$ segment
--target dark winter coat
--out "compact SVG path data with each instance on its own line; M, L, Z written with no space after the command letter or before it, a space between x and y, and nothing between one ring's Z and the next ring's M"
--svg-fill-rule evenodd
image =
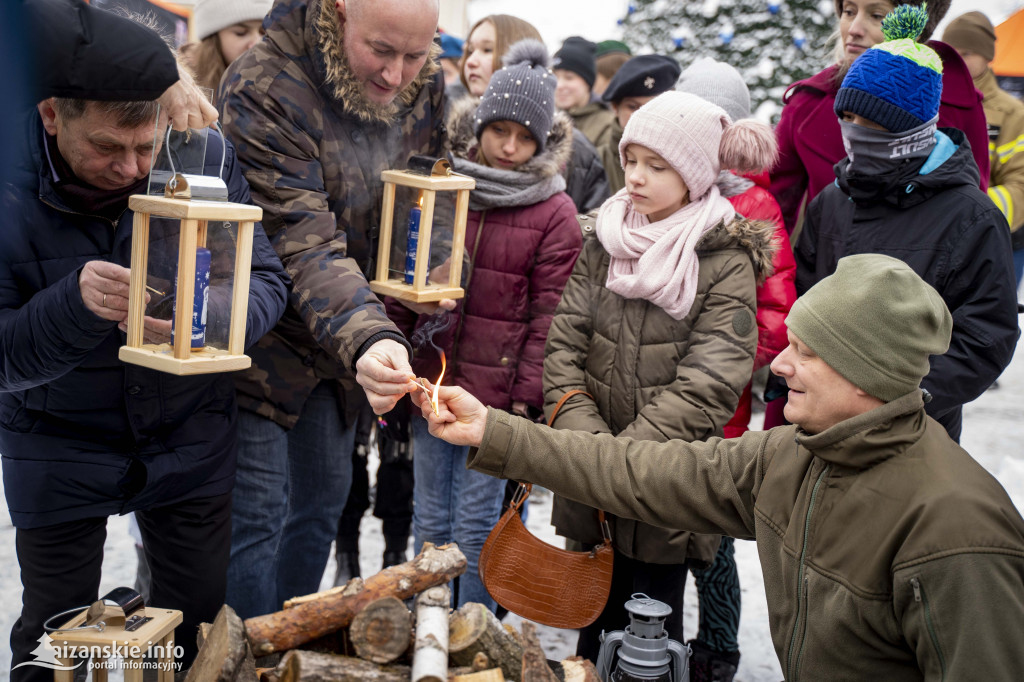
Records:
M615 115L603 102L592 101L584 106L572 109L567 112L572 119L576 129L582 131L595 148L599 148L608 142L611 132L611 128Z
M609 141L598 150L606 173L610 190L614 194L625 186L625 179L624 170L621 163L621 157L619 151L619 146L624 130L617 118L613 120Z
M766 221L775 226L773 237L776 246L772 264L772 272L757 288L757 310L758 342L753 371L766 366L788 345L787 329L785 320L796 298L795 280L796 267L790 240L785 230L779 206L767 188L769 183L767 172L749 178L755 185L740 194L728 197L738 214L752 220ZM725 437L736 437L746 431L751 418L752 390L749 382L741 396L736 412L724 428Z
M539 409L543 403L541 381L545 343L551 319L581 247L581 237L572 200L563 192L559 192L534 205L469 212L465 245L470 258L464 298L459 301L448 329L433 336L433 342L445 351L447 361L446 383L462 386L487 405L508 409L517 400ZM545 149L520 169L546 177L556 176L572 151L572 124L566 116L557 113ZM448 125L452 153L458 158L471 158L478 146L472 127L473 102L455 103ZM438 353L428 345L417 349L412 364L416 374L433 380L441 371ZM388 300L388 311L407 335L427 322L431 316L417 316L398 302Z
M573 136L572 153L562 172L567 184L566 192L574 202L578 213L585 213L600 207L611 195L604 167L595 148L581 131L574 129Z
M396 99L396 111L387 115L361 104L361 87L348 69L334 1L327 0L277 1L265 20L266 37L234 62L223 76L219 101L224 128L236 145L255 202L264 209L264 227L294 284L283 321L251 350L253 367L238 374L239 407L261 414L288 428L293 427L309 394L322 379L340 379L345 392L345 414L351 424L366 399L354 380L354 364L362 350L383 337L406 342L367 283L375 260L383 196L382 169L404 168L414 154L439 155L442 141L443 81L435 58L440 49L436 44L419 75Z
M833 108L839 86L833 81L839 65L833 65L810 78L793 84L786 92L781 118L776 128L776 135L779 145L779 158L771 173L771 190L781 207L787 231L792 235L805 194L809 203L836 178L832 167L846 156L838 120ZM962 59L949 45L936 41L928 41L928 45L938 53L943 63L941 105L939 111L939 126L959 128L968 138L979 173L979 186L983 191L988 187L989 169L987 128L981 98Z
M933 397L925 408L957 441L961 428L961 406L987 390L1011 360L1018 336L1017 303L1007 220L984 192L978 190L977 168L963 132L943 128L957 148L932 172L922 175L923 161L907 162L888 175L849 178L847 160L837 165L837 182L826 189L809 205L796 251L798 295L834 271L839 258L852 254L881 253L904 261L942 296L954 319L949 351L931 357L931 370L921 384ZM933 164L945 156L942 144L936 146L928 162Z
M126 267L130 266L133 211L125 210L116 221L73 211L56 192L37 112L26 133L32 155L2 192L4 227L0 232L0 451L3 455L4 490L13 523L23 529L150 508L229 492L234 484L236 397L230 373L180 377L120 362L117 355L126 338L115 323L97 317L83 304L78 282L80 270L87 261L106 260ZM273 326L285 308L288 280L259 223L254 238L245 345L250 346ZM171 280L178 238L169 239L171 255L157 249L161 221L152 221L150 273ZM249 191L229 144L224 172L231 202L249 203ZM204 174L216 176L220 169L223 138L210 132Z
M739 439L660 443L546 428L492 409L480 447L470 450L468 467L490 475L537 484L563 495L651 525L755 540L764 580L772 640L786 681L861 682L865 680L1016 680L1024 666L1024 653L1019 634L1024 616L1024 521L999 483L927 416L918 390L812 436L793 425L745 434Z
M738 219L711 229L697 245L699 267L696 296L688 316L678 321L646 299L627 299L605 287L610 256L595 236L588 236L559 305L549 333L544 364L545 413L549 418L555 405L569 390L582 389L594 398L578 394L564 403L553 427L660 441L672 439L703 440L718 435L734 412L742 389L750 379L757 342L755 286L759 278L771 273L773 225ZM611 518L612 536L618 552L647 563L680 564L692 557L710 563L718 550L719 538L666 529L627 519ZM588 507L556 496L551 520L559 534L587 544L602 539L595 511Z

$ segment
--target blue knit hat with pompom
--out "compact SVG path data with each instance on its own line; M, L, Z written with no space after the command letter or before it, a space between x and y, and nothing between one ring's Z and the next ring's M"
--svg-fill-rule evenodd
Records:
M557 79L549 68L550 59L546 48L541 42L534 39L524 39L511 46L503 58L504 67L494 72L475 114L475 134L479 138L484 128L493 121L508 120L521 124L529 130L537 143L537 154L544 150L552 125L554 110L554 95Z
M917 127L937 117L940 104L942 84L942 63L940 58L930 47L917 42L928 21L927 6L899 5L882 20L882 31L886 41L873 46L856 59L843 81L835 100L834 111L840 118L845 111L857 114L884 127L891 132L903 132Z

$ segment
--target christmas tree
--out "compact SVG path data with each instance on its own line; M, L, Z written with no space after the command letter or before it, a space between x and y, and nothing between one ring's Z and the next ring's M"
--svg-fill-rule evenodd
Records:
M750 90L752 111L762 118L777 120L785 90L791 84L814 74L832 63L830 37L838 25L833 0L700 0L689 2L674 0L631 0L627 16L621 20L624 41L638 54L651 52L675 56L684 68L698 57L708 56L731 65L741 73Z

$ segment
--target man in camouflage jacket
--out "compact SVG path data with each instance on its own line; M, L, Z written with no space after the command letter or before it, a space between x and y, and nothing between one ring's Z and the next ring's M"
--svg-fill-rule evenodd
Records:
M405 167L412 154L438 155L441 149L443 88L433 42L439 9L436 0L277 0L265 21L266 37L231 66L222 80L219 99L225 130L235 143L255 200L264 210L264 227L294 284L287 311L275 329L250 350L253 366L238 377L241 434L227 599L243 618L280 608L283 599L317 590L348 491L355 414L366 398L377 413L387 412L405 392L410 373L408 343L387 317L381 303L369 289L366 275L373 269L383 190L381 170Z

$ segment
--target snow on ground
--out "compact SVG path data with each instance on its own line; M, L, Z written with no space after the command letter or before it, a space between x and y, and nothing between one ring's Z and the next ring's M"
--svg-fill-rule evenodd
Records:
M1024 351L1019 346L1014 360L994 388L966 407L963 446L989 471L994 474L1008 491L1019 509L1024 509L1024 421L1021 417L1024 403ZM737 682L776 682L783 677L770 638L762 577L753 542L736 542L736 553L743 593L740 639L742 657ZM20 578L15 553L15 534L4 504L0 518L0 639L0 682L7 680L10 660L7 638L20 609ZM109 521L101 594L117 586L133 584L136 560L132 541L127 532L127 517L113 517ZM361 567L364 575L370 575L380 569L383 546L379 520L367 515L362 522L361 547ZM551 497L545 490L531 496L528 525L534 533L552 543L560 542L549 525ZM576 632L540 627L541 639L549 658L559 660L574 653ZM685 608L685 626L688 638L696 632L696 600L691 577ZM329 586L334 574L333 558L325 571L323 587ZM511 614L504 622L517 624L520 620Z

